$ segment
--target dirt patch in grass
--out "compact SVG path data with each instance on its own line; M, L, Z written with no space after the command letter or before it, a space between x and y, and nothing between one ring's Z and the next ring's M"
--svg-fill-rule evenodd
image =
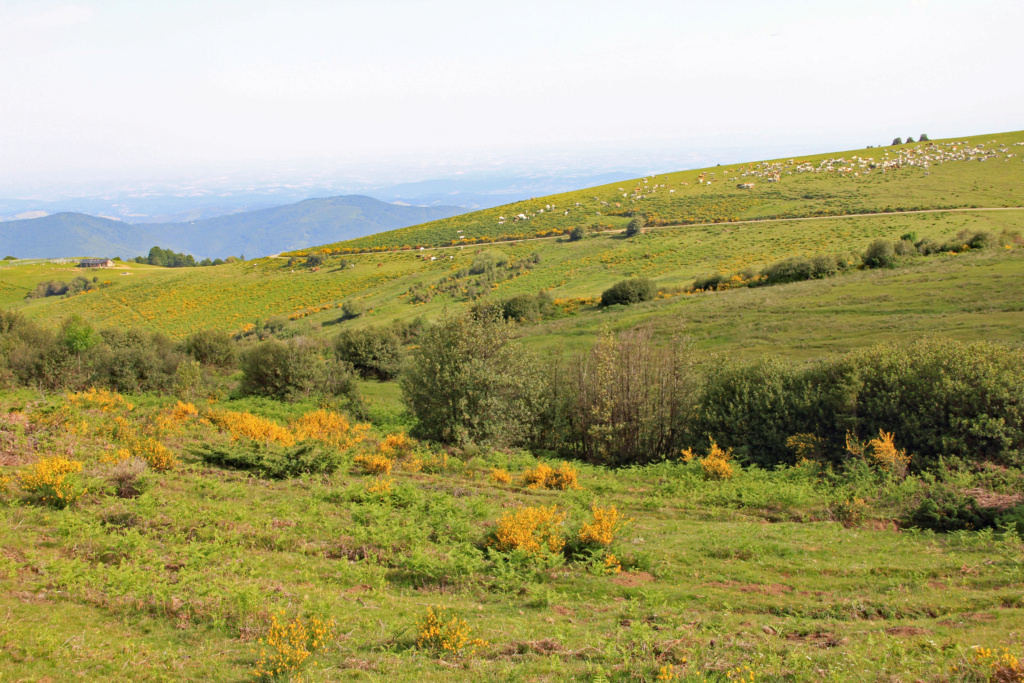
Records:
M794 591L792 587L782 584L775 583L771 584L745 584L734 581L728 581L724 582L711 582L702 584L709 587L729 589L744 593L757 593L776 596L788 594Z
M846 644L849 640L840 637L830 632L822 631L815 631L808 633L800 633L792 632L785 635L786 640L811 644L823 648L831 648Z
M894 627L885 629L885 633L892 636L912 636L928 634L930 631L926 629L916 627L904 626Z
M636 587L654 581L655 577L651 573L640 571L642 572L624 572L612 578L611 582L617 585L628 587Z

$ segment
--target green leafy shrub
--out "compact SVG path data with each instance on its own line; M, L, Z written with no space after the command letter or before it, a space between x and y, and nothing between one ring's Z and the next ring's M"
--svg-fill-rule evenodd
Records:
M892 242L884 239L876 239L867 248L862 257L862 263L867 268L887 268L895 265L895 250Z
M341 466L343 458L337 450L318 444L304 442L292 447L285 447L269 442L246 439L224 446L198 445L191 451L206 463L225 468L251 471L264 478L279 479L294 477L304 474L330 474Z
M967 530L978 530L994 526L995 516L992 511L980 507L974 498L948 487L932 486L917 506L906 513L901 520L903 526L932 530L938 532L945 532Z
M635 217L628 222L625 232L625 237L631 237L641 233L645 223L644 219L640 217Z
M358 393L350 365L338 359L321 344L306 338L300 337L284 342L273 339L261 342L241 354L240 365L243 375L239 389L242 394L265 396L288 400L303 396L319 394L346 396L354 401Z
M182 345L183 352L203 365L210 365L225 368L234 366L237 357L235 346L229 334L223 330L208 329L197 331L186 338Z
M515 341L515 323L504 320L499 310L488 309L478 313L460 316L448 315L420 335L418 347L414 350L400 380L404 400L418 419L418 431L423 437L448 443L483 442L498 444L524 443L534 431L536 418L543 406L543 382L542 369L535 356Z
M794 257L773 264L767 267L762 271L762 275L766 278L765 283L770 285L811 279L814 273L814 265L810 259Z
M631 278L617 283L602 293L601 304L607 306L618 304L629 305L654 299L657 293L657 288L651 280L646 278Z
M382 380L390 380L398 375L402 360L402 347L398 335L390 328L371 327L358 330L343 330L335 340L334 350L337 358L352 365L364 378L374 378Z
M583 239L586 234L586 229L582 226L575 226L568 232L569 241L578 241Z

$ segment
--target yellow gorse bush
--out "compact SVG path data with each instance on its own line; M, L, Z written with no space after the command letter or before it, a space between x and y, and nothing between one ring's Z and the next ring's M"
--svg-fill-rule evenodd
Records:
M605 546L611 545L616 534L626 522L614 506L602 507L594 503L591 507L593 521L582 525L578 533L578 539L584 543Z
M519 550L531 555L560 552L566 544L562 532L562 526L568 516L555 505L548 507L525 507L507 512L498 521L493 535L488 544L503 552Z
M392 491L393 479L389 478L380 478L366 485L366 492L373 494L380 494L389 493Z
M92 387L85 391L65 394L67 402L77 407L85 409L98 409L104 412L110 412L123 409L129 411L133 410L134 406L118 393Z
M983 668L987 670L988 680L994 683L1015 683L1024 682L1024 663L1015 655L1005 648L999 653L993 648L980 647L975 649L974 656L970 659L970 663Z
M382 455L374 453L368 454L360 454L354 458L354 463L364 474L383 475L387 475L391 473L394 465L394 461Z
M442 654L460 654L467 650L471 653L475 648L487 646L487 641L471 638L471 630L467 622L444 608L431 606L418 625L417 648L437 651Z
M320 409L306 414L289 424L296 440L312 439L341 450L345 450L364 440L370 428L370 424L361 424L351 425L345 416L336 412Z
M81 462L69 459L62 456L55 456L41 459L17 474L20 489L42 503L63 509L77 500L85 493L85 489L78 485L74 475L81 471L83 466Z
M410 455L418 443L406 434L401 432L387 435L378 446L380 453L387 458L394 459Z
M716 442L712 439L710 443L710 448L707 456L700 460L701 466L706 477L710 479L731 479L734 475L734 471L732 466L729 461L732 457L731 449L724 450L719 447Z
M509 484L511 481L511 476L505 469L496 468L491 470L490 477L493 482L501 484Z
M302 668L316 651L323 649L336 634L336 624L333 618L326 621L316 616L305 619L297 616L285 622L280 621L277 616L271 616L270 628L266 636L258 641L260 646L260 653L252 673L255 677L271 679L292 674Z
M295 444L296 439L292 432L272 421L259 417L247 412L226 411L210 411L206 416L209 421L220 428L229 432L234 440L244 437L259 441L272 442L284 446L291 446Z
M868 455L882 470L901 476L905 476L911 459L910 455L895 446L893 434L880 430L878 437L870 440L865 450Z
M564 490L571 490L580 489L577 470L564 460L556 469L544 463L538 464L535 468L524 471L522 477L523 484L528 488L538 488Z
M194 418L198 418L199 412L197 408L191 403L177 401L175 406L171 409L169 417L175 423L179 424Z

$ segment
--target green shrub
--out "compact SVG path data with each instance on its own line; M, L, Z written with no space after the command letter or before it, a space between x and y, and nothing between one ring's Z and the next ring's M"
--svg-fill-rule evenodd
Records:
M575 226L568 232L569 241L578 241L583 239L586 234L586 229L582 226Z
M360 301L352 299L346 299L342 305L342 318L345 320L353 319L362 315L365 311L365 305Z
M692 286L693 291L699 290L706 291L717 290L721 284L728 280L727 276L718 272L697 277Z
M833 276L839 271L840 267L838 260L835 256L827 255L819 255L811 258L811 277L815 279L822 279Z
M418 433L426 438L449 443L476 442L498 444L524 443L533 433L537 416L542 411L544 398L542 369L536 358L516 341L514 323L504 320L499 310L489 309L478 313L460 316L446 315L434 326L424 331L400 379L404 400L418 420Z
M1019 536L1024 537L1024 503L1005 511L996 517L996 527L1008 527L1014 530Z
M901 239L893 243L893 248L895 256L908 256L918 253L914 245L911 241Z
M765 268L761 274L766 278L764 283L769 285L801 281L811 279L814 273L814 265L811 260L800 257L793 257L773 264Z
M657 293L656 287L650 279L644 278L632 278L621 281L602 293L601 304L607 306L618 304L629 305L654 299Z
M303 474L327 474L335 472L344 460L338 451L318 444L308 443L301 443L293 447L284 447L271 443L252 440L244 440L224 446L201 445L194 447L192 452L208 464L226 468L251 471L264 478L279 479L299 476Z
M221 330L209 329L197 331L185 339L182 345L183 352L203 365L210 365L225 368L234 366L236 359L236 349L229 333Z
M338 359L321 344L305 338L300 337L284 342L273 339L259 343L241 354L240 365L243 375L239 389L242 394L266 396L286 400L292 400L302 396L321 394L345 396L354 401L358 393L350 365Z
M625 232L625 237L631 237L641 233L645 223L644 219L639 217L635 217L628 222Z
M881 239L875 239L868 247L862 257L862 262L865 267L870 268L887 268L895 265L895 253L893 243L887 240Z
M501 303L501 308L503 316L507 319L518 321L533 321L538 318L540 313L538 299L536 296L528 294L520 294L505 300Z
M948 487L933 485L917 506L906 513L900 520L903 526L942 532L969 530L979 530L993 526L995 522L995 514L990 510L981 508L974 498Z
M99 335L102 341L91 355L90 362L93 368L91 383L106 387L122 393L169 390L174 386L177 368L184 359L183 355L169 338L159 333L152 333L142 330L109 328L103 330Z
M398 336L393 329L371 327L360 330L343 330L335 340L334 350L337 358L352 365L364 378L374 378L382 380L394 379L398 375L402 359L402 346Z

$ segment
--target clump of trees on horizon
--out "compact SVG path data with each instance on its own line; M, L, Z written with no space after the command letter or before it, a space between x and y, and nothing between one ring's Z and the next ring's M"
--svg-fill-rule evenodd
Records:
M140 256L133 259L136 263L172 268L213 266L245 260L243 255L239 257L230 256L225 259L213 259L205 258L197 262L193 255L175 252L169 249L164 249L158 246L153 246L146 257Z

